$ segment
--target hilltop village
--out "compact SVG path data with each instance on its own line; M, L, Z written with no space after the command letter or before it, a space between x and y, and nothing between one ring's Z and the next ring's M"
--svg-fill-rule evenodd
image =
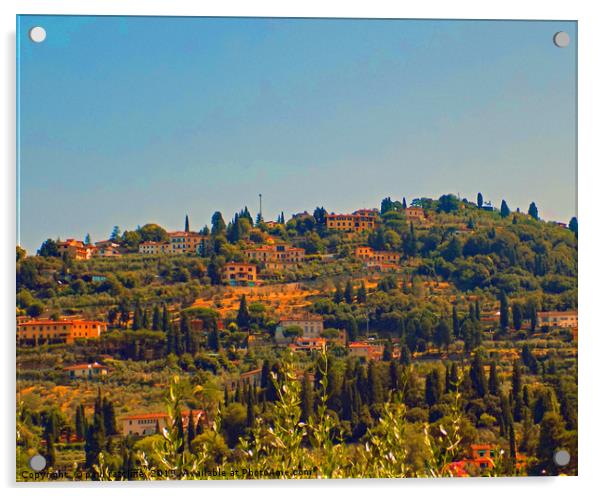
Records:
M256 442L279 413L280 386L291 378L298 386L298 419L304 426L325 415L332 423L328 436L342 449L341 462L350 477L360 458L356 448L375 439L392 404L402 405L406 439L400 445L409 475L421 475L430 461L422 437L425 425L436 441L455 424L463 426L451 457L439 462L440 475L460 476L576 473L576 457L564 468L551 462L558 448L576 449L577 417L577 219L565 224L540 220L535 203L524 213L503 203L495 209L480 196L474 202L451 195L411 201L384 198L379 208L337 214L322 207L269 221L243 207L228 224L217 210L204 228L193 230L186 215L182 231L169 231L154 223L123 232L116 226L106 240L46 239L34 256L17 247L17 322L18 466L34 452L44 452L55 466L107 467L127 474L139 466L139 452L159 464L156 443L166 428L181 433L181 451L204 459L213 468L239 460L245 443ZM169 415L162 400L175 375L179 377L183 402L175 415ZM299 445L307 459L324 455L309 442Z

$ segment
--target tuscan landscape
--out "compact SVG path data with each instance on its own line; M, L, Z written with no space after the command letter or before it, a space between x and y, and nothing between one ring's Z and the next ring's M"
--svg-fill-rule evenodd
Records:
M310 205L305 213L282 213L272 221L242 205L233 219L223 219L224 205L213 205L211 218L196 219L183 212L181 226L162 226L150 223L122 231L117 225L104 241L76 232L66 239L42 239L37 254L16 248L17 404L17 480L94 480L278 478L530 476L577 474L577 218L567 224L541 219L536 204L492 206L482 194L468 200L449 193L433 199L391 195L377 205L347 213ZM29 469L30 458L41 453L47 464L41 473ZM568 465L553 462L558 449L572 454Z

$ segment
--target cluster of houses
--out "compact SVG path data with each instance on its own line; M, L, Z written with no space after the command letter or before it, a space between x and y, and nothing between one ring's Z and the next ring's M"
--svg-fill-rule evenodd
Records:
M78 260L88 260L94 257L110 257L108 258L119 257L122 255L121 249L119 245L110 240L100 241L94 244L87 244L83 241L72 239L67 239L66 241L57 241L57 249L60 256L66 256Z
M276 328L274 339L279 346L287 346L294 351L302 352L323 351L329 346L335 346L346 347L350 356L357 357L366 361L383 359L384 345L368 342L347 342L347 336L345 330L339 330L337 335L324 337L324 321L322 316L305 313L281 318Z
M168 240L159 242L153 241L147 241L139 243L139 253L146 254L201 254L204 250L209 237L195 232L185 231L168 232Z
M380 213L378 209L361 209L349 214L336 214L334 213L326 214L326 225L328 229L346 232L360 233L369 230L375 230L380 224ZM410 206L404 210L406 218L410 221L415 221L419 222L424 221L426 217L422 208L418 206Z

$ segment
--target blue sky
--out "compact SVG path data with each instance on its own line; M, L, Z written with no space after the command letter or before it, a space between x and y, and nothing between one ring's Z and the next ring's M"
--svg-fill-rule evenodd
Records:
M569 22L326 20L43 16L18 17L18 120L20 183L20 242L31 253L48 237L106 239L115 224L126 230L153 221L171 230L182 229L185 214L189 214L193 230L208 224L213 211L221 210L226 220L246 204L255 215L258 208L258 194L262 192L265 219L323 206L330 211L345 212L379 205L382 197L437 197L449 191L474 200L479 191L497 207L503 197L511 207L525 210L534 199L544 219L567 221L576 213L576 23ZM562 50L551 43L554 32L568 31L573 43ZM47 39L36 45L28 39L29 28L39 25L47 29Z

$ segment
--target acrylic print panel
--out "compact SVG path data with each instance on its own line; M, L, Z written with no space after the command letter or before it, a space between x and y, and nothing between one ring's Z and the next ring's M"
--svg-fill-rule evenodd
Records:
M486 21L24 16L18 18L18 85L17 408L17 480L81 480L529 476L577 474L577 393L576 22Z

